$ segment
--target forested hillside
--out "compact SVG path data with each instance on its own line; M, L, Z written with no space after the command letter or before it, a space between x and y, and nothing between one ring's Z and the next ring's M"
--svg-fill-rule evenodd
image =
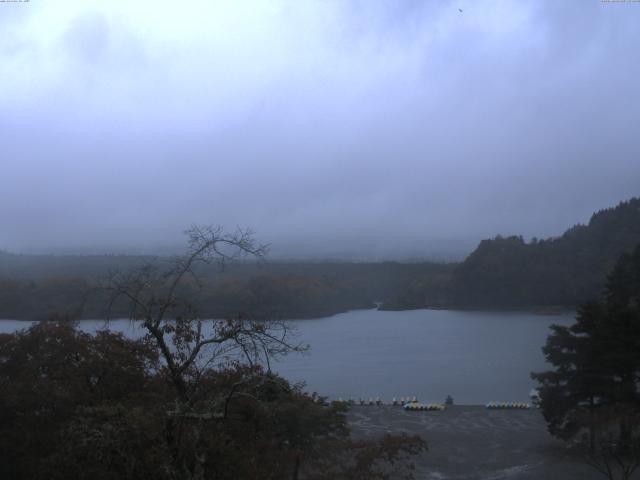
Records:
M491 240L483 240L472 254L454 270L450 291L452 305L469 308L530 308L550 306L562 306L571 307L597 297L603 289L606 277L621 254L630 251L640 243L640 198L634 198L613 208L604 209L593 214L587 225L577 225L569 229L561 237L541 240L533 239L529 242L518 236L504 237L499 236Z
M303 318L324 316L352 309L373 307L374 302L383 302L384 309L443 308L531 309L551 307L573 307L598 296L603 289L605 279L618 257L640 243L640 198L634 198L615 207L595 212L587 225L575 225L558 238L524 240L521 236L501 237L481 241L477 248L460 264L419 263L282 262L234 264L224 271L211 267L202 275L206 281L201 289L187 285L184 292L206 317L241 316L266 318ZM0 251L0 318L31 319L44 318L55 311L88 318L102 318L106 315L107 297L101 287L112 270L125 270L148 263L156 264L168 261L169 257L106 255L77 256L15 255ZM115 305L112 315L125 315L124 305Z
M229 265L224 271L212 266L202 273L203 286L186 283L182 294L196 306L203 316L217 318L241 315L254 318L300 318L319 317L358 308L372 308L375 302L390 303L403 296L415 285L439 285L426 293L437 292L441 296L448 283L453 266L433 263L411 263L287 262L259 263L248 262ZM103 287L111 271L123 271L145 264L158 265L171 259L165 257L121 256L101 255L79 256L15 255L0 252L0 318L25 319L41 319L58 312L83 318L103 318L108 314L116 317L126 315L126 305L116 304L111 312L107 312L108 296Z

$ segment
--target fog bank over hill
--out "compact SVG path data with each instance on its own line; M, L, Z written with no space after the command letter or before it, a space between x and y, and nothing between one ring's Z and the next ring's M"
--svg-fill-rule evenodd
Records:
M270 244L267 256L267 261L318 261L370 262L389 261L412 262L430 261L441 262L455 262L463 260L475 247L479 241L473 240L445 239L430 239L424 244L416 246L414 239L401 239L397 245L381 246L374 246L364 243L362 250L354 250L349 242L342 247L336 245L310 241L306 242L293 242L283 238L281 242ZM38 246L29 248L9 249L9 253L17 253L31 255L136 255L169 256L183 254L185 250L185 244L165 245L156 245L148 243L135 245L90 245Z
M592 1L350 1L294 2L285 0L237 2L195 0L186 5L145 1L84 2L79 1L1 4L0 88L0 247L15 251L152 251L183 246L182 230L196 223L255 228L258 239L272 244L274 257L323 257L352 259L463 258L480 239L500 234L546 237L560 234L576 222L586 223L593 211L639 194L640 147L635 130L640 113L637 91L640 8L635 4Z

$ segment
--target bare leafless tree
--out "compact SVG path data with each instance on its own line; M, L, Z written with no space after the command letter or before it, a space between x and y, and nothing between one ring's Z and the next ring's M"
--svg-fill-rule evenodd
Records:
M270 360L281 355L306 349L302 345L292 342L287 322L249 318L204 319L199 315L194 298L194 286L196 292L204 286L203 277L207 270L204 266L217 264L221 269L228 263L244 257L264 258L268 248L256 242L251 231L239 229L232 233L227 233L220 227L206 227L194 226L185 232L188 237L188 247L185 254L167 261L155 261L125 272L115 272L108 277L107 288L110 293L110 310L115 303L126 301L130 319L140 322L146 333L146 338L159 352L168 381L175 391L174 406L168 409L165 424L165 436L173 458L173 474L177 479L203 479L207 454L206 441L203 436L208 427L201 422L225 421L233 398L252 396L245 387L250 384L274 382L271 375L256 375L256 368L244 368L248 374L223 391L216 391L215 382L202 380L204 375L210 380L217 367L266 365L266 371L270 371ZM258 397L251 401L260 402Z
M637 444L630 449L621 450L612 437L609 441L600 440L592 449L583 448L583 452L582 457L587 464L598 471L606 478L610 480L627 480L631 479L634 473L640 466L640 449Z
M203 319L199 314L193 298L193 288L202 289L204 285L202 265L215 265L223 269L228 263L248 256L260 260L267 254L267 246L257 243L251 230L239 229L232 233L227 233L220 227L194 226L185 232L188 238L188 248L185 254L168 261L155 261L125 272L116 272L110 275L107 284L110 295L110 305L123 300L127 302L130 319L139 321L146 331L148 339L156 345L164 362L171 383L175 389L181 409L188 409L199 387L199 380L203 372L222 361L232 359L252 365L263 363L269 371L271 359L292 352L305 350L305 346L291 341L290 330L286 322L267 319L254 319L238 317L223 319ZM226 395L223 402L229 403Z
M636 405L625 405L619 404L614 406L604 407L593 417L594 431L591 435L585 434L577 439L573 447L579 453L585 463L599 472L609 480L630 480L635 472L640 466L640 414ZM620 440L620 433L621 428L628 429L624 444Z

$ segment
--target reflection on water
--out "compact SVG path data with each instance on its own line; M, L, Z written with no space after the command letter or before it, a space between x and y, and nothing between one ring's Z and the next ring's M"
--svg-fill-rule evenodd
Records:
M292 381L306 381L308 390L332 397L380 397L385 400L402 396L416 396L424 402L443 401L449 393L457 403L476 404L491 401L527 401L529 391L535 384L529 377L529 372L546 368L541 349L551 324L571 324L574 315L542 316L518 312L483 312L428 310L393 312L359 310L320 319L291 321L297 327L297 340L311 345L310 353L287 356L274 364L273 368ZM141 334L140 326L126 320L114 320L108 327L135 338ZM9 332L26 327L31 323L5 320L0 322L0 331ZM80 326L88 332L106 327L104 321L83 321Z

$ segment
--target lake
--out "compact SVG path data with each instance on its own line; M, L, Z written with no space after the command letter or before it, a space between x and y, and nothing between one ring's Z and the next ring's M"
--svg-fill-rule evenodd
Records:
M387 402L393 397L417 396L420 401L429 402L443 401L449 393L459 404L483 404L489 401L528 401L529 390L536 385L529 377L529 372L547 369L541 349L549 332L548 327L553 323L567 325L573 322L573 314L543 316L520 312L487 312L432 310L417 310L397 312L358 310L319 319L290 321L296 327L298 340L311 346L309 353L290 355L274 365L274 369L292 381L306 381L307 389L334 398L379 397ZM110 321L110 328L134 337L139 335L140 329L128 320ZM1 320L0 331L9 332L28 326L29 322ZM82 321L82 329L90 331L105 327L103 321Z

